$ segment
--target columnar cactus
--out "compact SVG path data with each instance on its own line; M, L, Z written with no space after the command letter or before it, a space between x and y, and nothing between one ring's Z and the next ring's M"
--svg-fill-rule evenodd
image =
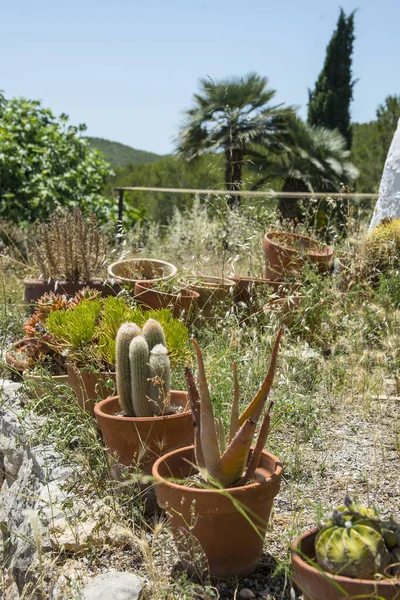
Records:
M117 388L122 409L127 416L145 417L158 416L164 413L170 390L170 363L167 353L163 329L157 321L149 319L144 326L142 332L138 326L132 323L126 323L121 326L117 334L116 345Z

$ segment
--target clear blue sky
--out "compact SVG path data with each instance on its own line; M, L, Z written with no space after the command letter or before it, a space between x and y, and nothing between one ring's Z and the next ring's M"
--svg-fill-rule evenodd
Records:
M373 119L377 105L389 94L400 93L400 0L198 0L71 0L67 2L35 0L0 0L0 87L8 97L18 95L39 99L57 113L66 112L74 123L85 122L88 127L88 134L122 142L137 148L162 153L170 153L185 108L189 107L199 78L208 75L214 79L255 71L269 78L270 86L277 90L279 102L297 105L301 115L306 116L307 88L312 87L323 64L326 47L337 21L340 4L347 13L356 8L356 37L353 67L356 83L352 108L352 120L361 122Z

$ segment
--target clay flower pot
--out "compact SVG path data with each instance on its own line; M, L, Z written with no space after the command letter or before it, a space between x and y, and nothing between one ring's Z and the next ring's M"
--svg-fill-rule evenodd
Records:
M170 518L172 531L182 562L190 570L194 569L191 549L197 545L193 543L193 535L201 547L208 561L210 576L214 577L227 578L236 575L242 576L251 573L260 561L266 530L274 499L280 488L282 466L276 457L264 451L255 476L255 482L245 486L229 488L225 490L207 489L187 486L172 482L182 480L197 472L194 466L194 447L191 446L170 452L157 460L153 468L158 504L165 509ZM247 511L249 518L256 527L258 532L240 511Z
M153 282L149 281L137 281L135 284L135 298L144 306L153 309L158 309L171 308L174 317L179 317L183 311L187 315L195 309L199 295L197 292L189 289L183 289L176 293L170 293L164 292L153 287Z
M315 547L315 540L318 529L313 529L304 533L293 542L291 550L291 557L294 581L304 594L304 600L344 600L348 598L358 598L388 600L400 599L400 580L396 579L375 580L367 580L357 579L331 574L316 566Z
M24 374L24 380L29 384L29 391L33 393L36 397L40 397L44 395L49 393L50 389L50 381L48 381L40 375ZM51 375L52 387L58 385L68 385L67 375Z
M218 304L231 296L233 298L235 283L232 279L209 276L199 276L190 283L190 287L200 295L197 302L199 308L202 312L204 317L208 318L212 316L214 309Z
M61 281L55 282L50 282L38 279L39 280L35 280L26 279L22 282L25 288L24 295L24 301L27 303L32 304L36 302L43 294L52 292L66 295L68 297L73 297L77 292L86 287L100 291L103 296L116 295L121 291L121 287L118 283L114 283L98 279L88 282L65 282Z
M180 447L193 443L193 429L191 412L186 410L188 401L187 392L181 391L171 391L171 403L183 407L183 412L170 415L155 417L128 417L117 414L122 411L117 396L111 397L99 402L94 408L95 417L102 432L105 446L110 457L111 466L120 464L130 467L139 465L144 473L150 475L154 463L161 454ZM117 468L113 471L118 472Z
M76 394L78 403L82 409L94 416L94 407L97 402L110 396L115 390L115 373L110 372L104 373L77 369L75 365L67 362L67 379L68 383L72 388Z
M266 279L277 280L290 273L296 273L300 271L306 259L307 260L317 265L319 271L322 272L328 270L332 262L333 252L328 246L312 238L291 233L276 231L266 232L263 241L263 248L265 256L265 262L264 275Z
M117 283L134 285L136 281L150 280L153 282L165 281L170 279L176 275L178 271L177 267L170 263L160 260L145 258L134 258L115 262L108 267L108 274L109 278L116 281Z

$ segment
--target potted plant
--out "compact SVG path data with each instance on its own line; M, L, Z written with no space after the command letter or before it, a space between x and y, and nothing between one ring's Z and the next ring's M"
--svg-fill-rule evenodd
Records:
M170 308L175 317L182 315L187 316L196 308L199 295L196 291L175 285L171 282L160 282L157 286L151 281L136 281L134 290L135 298L142 306L154 309Z
M204 276L197 276L190 281L190 288L199 294L197 301L197 305L202 314L206 318L211 318L217 306L225 301L230 297L233 299L235 286L235 281L226 277Z
M306 260L316 264L320 272L328 270L332 262L333 252L327 245L322 243L315 239L309 237L287 232L279 231L270 231L265 234L263 241L263 246L265 258L265 262L264 275L266 279L276 280L280 280L288 274L300 272L304 263Z
M91 214L86 220L80 210L77 209L64 215L54 215L49 223L36 225L32 247L32 254L38 276L36 279L25 279L23 283L25 288L24 298L27 303L33 303L45 293L52 291L71 297L78 291L88 286L99 291L104 295L114 295L120 291L121 286L106 281L104 276L106 259L106 244L105 237L99 229L95 216Z
M291 556L294 581L303 592L305 600L340 600L344 598L366 598L384 600L392 600L400 598L400 525L393 522L386 522L380 519L377 513L372 509L354 504L347 495L344 505L334 510L330 521L318 529L313 529L304 533L292 543Z
M154 283L166 281L176 276L178 270L176 266L170 263L158 259L142 258L130 258L112 263L108 268L108 275L110 279L121 284L127 284L134 287L136 281L151 281Z
M239 394L235 362L234 367L234 391L228 441L227 446L224 428L221 420L215 421L204 369L202 354L196 342L192 340L196 351L199 373L199 392L190 369L186 369L187 385L195 432L193 446L169 452L156 461L153 468L158 503L169 514L173 534L182 561L187 568L194 569L196 561L192 551L200 546L208 562L210 576L225 578L236 575L246 575L253 571L260 559L268 521L274 498L279 491L282 467L278 459L264 449L269 430L271 403L264 416L255 447L250 447L272 384L281 332L279 331L274 347L268 373L258 393L240 417L238 408Z
M96 405L94 410L97 422L101 430L111 464L116 466L114 473L119 476L119 465L135 468L139 467L145 474L150 474L154 462L163 452L190 444L193 440L192 415L187 409L188 400L186 391L170 390L171 371L164 330L156 320L150 319L144 323L142 330L136 323L125 323L119 328L116 339L116 366L117 396L107 398Z

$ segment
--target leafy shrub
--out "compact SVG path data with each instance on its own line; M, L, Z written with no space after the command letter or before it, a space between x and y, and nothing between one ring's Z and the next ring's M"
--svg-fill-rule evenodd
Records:
M0 216L16 222L42 220L46 219L58 208L79 206L84 210L94 211L104 219L109 215L110 206L101 193L111 169L99 153L91 148L89 142L80 135L87 128L83 125L74 126L68 125L68 116L63 114L57 119L49 109L42 107L41 102L18 98L6 99L0 95Z

